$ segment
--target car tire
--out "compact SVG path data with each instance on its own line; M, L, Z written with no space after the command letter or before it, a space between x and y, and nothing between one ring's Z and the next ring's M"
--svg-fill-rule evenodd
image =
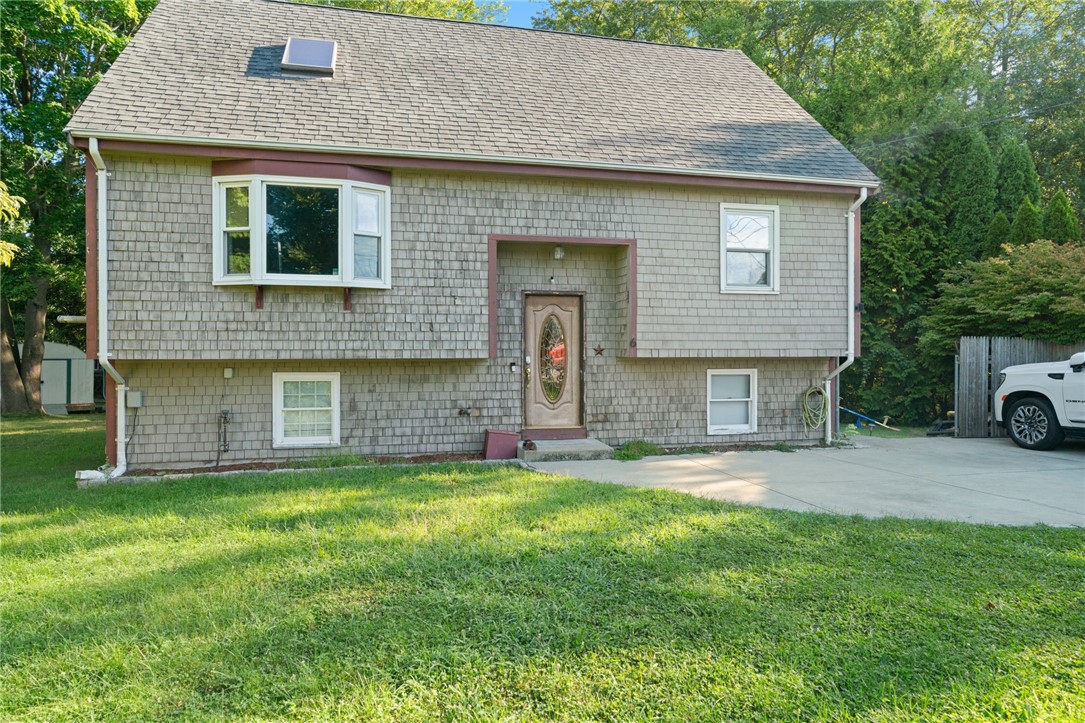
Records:
M1053 408L1044 398L1028 397L1014 401L1009 407L1006 416L1006 428L1011 439L1020 447L1031 450L1051 450L1062 441L1064 436Z

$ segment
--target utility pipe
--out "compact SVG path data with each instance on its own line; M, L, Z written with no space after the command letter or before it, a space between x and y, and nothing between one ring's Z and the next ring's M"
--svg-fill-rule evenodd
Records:
M858 254L858 237L855 231L855 213L868 197L868 189L861 186L858 198L850 205L846 214L848 246L847 268L848 282L847 292L848 296L847 336L848 340L848 353L845 361L834 369L824 380L824 395L830 411L832 410L831 395L831 382L843 371L853 364L856 356L856 341L855 326L856 300L855 292L856 282L855 258ZM826 415L824 440L827 445L832 443L832 415Z
M108 341L109 337L107 240L108 226L108 170L99 150L98 138L91 137L89 141L89 152L96 166L97 172L97 283L98 303L97 307L98 359L99 363L116 385L116 466L108 475L109 480L123 475L127 469L126 446L126 381L109 360Z

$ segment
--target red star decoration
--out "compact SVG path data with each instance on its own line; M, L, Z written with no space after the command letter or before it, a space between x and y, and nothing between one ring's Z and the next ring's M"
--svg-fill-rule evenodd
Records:
M594 351L596 356L600 356L604 353L604 348L600 345L596 345L598 346L594 347Z

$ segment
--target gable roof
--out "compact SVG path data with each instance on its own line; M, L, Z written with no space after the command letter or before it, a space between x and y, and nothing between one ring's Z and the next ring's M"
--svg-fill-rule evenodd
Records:
M740 51L689 48L470 23L426 19L269 0L163 0L73 117L68 128L72 135L308 149L678 172L686 174L819 181L844 185L875 185L878 179ZM338 55L334 75L311 75L279 68L286 40L292 36L338 41Z

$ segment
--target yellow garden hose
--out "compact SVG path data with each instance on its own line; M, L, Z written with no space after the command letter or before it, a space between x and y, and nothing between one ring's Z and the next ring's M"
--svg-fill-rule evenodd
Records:
M807 431L819 428L825 423L828 415L828 402L823 389L819 386L815 385L808 388L803 394L802 414L803 422Z

